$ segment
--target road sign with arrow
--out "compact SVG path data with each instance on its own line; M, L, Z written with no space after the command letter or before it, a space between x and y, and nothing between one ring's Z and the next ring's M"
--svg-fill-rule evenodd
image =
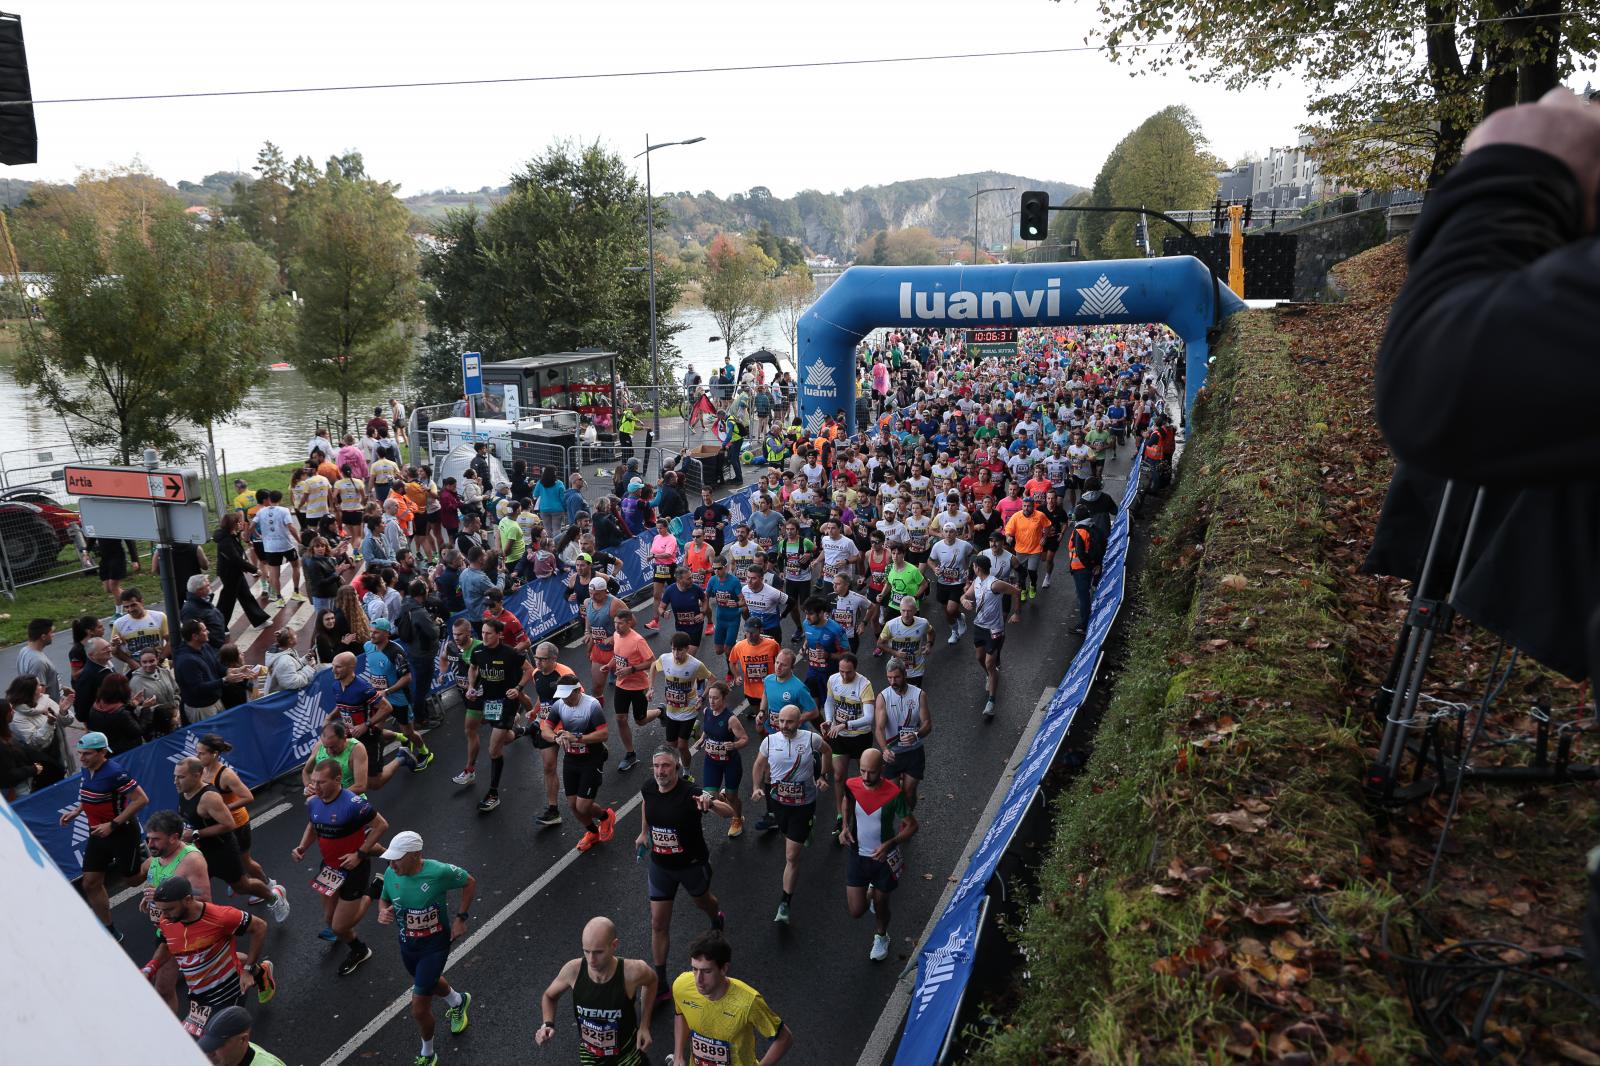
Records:
M182 504L197 500L200 495L198 473L192 469L170 470L152 470L130 467L69 466L64 468L65 490L72 495L137 500L156 503Z

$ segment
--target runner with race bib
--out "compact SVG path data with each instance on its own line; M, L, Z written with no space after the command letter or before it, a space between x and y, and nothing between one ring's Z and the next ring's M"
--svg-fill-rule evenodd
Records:
M413 1066L436 1066L438 1059L434 1046L435 1025L431 1000L438 996L446 1001L446 1015L452 1035L458 1035L468 1027L472 995L453 988L442 976L452 942L466 934L477 887L475 878L463 868L423 857L423 839L414 830L398 832L380 857L391 864L382 879L378 924L396 926L401 959L412 979L412 1016L421 1032L421 1048ZM451 917L448 894L460 889L459 909Z

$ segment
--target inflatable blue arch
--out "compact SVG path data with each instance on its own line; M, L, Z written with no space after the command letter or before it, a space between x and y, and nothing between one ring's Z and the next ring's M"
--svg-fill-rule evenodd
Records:
M798 333L801 422L813 430L825 416L843 411L849 432L855 433L855 348L867 333L879 327L938 327L943 329L1001 325L1032 327L1159 322L1171 326L1186 344L1186 410L1205 381L1209 352L1208 329L1246 306L1229 288L1216 285L1205 264L1191 256L1142 259L970 267L851 267L804 314Z

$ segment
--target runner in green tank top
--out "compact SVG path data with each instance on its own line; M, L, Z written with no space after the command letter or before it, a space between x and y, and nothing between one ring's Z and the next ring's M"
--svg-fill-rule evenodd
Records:
M543 1046L555 1036L555 1018L561 996L570 989L579 1032L579 1059L583 1066L642 1066L651 1043L650 1024L657 997L657 978L651 965L642 959L623 959L615 955L619 942L614 924L609 918L595 917L586 924L582 936L583 957L566 962L542 996L542 1023L535 1035L536 1045Z
M340 784L366 800L368 791L377 791L408 764L401 759L392 759L374 776L370 776L365 745L350 741L348 726L339 718L331 718L323 725L320 740L301 769L304 794L309 799L316 791L312 783L312 772L321 760L332 760L340 766L341 773Z
M155 942L159 946L162 940L152 899L156 887L172 876L180 874L189 880L197 899L210 901L210 875L205 859L193 845L185 844L182 839L184 825L177 811L163 810L152 813L147 820L145 831L150 853L142 872L144 886L141 907L151 919ZM178 1009L176 989L179 972L175 960L170 957L159 969L146 964L142 970L177 1015Z

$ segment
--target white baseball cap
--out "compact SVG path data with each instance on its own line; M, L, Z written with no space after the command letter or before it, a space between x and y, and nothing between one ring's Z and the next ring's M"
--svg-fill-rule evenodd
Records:
M416 831L403 831L395 835L386 849L381 855L382 859L390 861L398 860L407 854L421 852L424 846L422 837Z
M570 696L581 689L581 685L575 681L558 685L554 692L555 698L562 699Z
M602 576L594 576L589 583L589 588L592 590L604 589L608 587L607 579Z

